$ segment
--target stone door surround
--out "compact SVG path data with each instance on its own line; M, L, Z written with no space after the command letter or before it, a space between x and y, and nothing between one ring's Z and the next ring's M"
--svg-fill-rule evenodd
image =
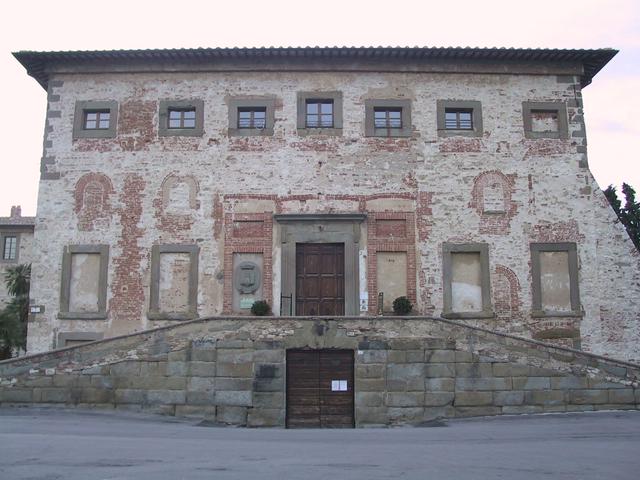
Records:
M358 255L362 223L366 218L366 214L278 214L273 217L280 230L282 246L282 267L281 271L282 283L281 295L293 295L292 301L295 306L296 243L344 243L345 269L345 316L355 316L359 314Z

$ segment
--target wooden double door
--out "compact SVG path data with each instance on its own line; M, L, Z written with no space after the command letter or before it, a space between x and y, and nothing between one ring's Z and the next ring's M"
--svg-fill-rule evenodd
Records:
M319 315L323 316L344 315L345 307L344 243L297 243L296 251L296 315L305 316L312 316Z
M352 350L288 350L287 355L287 377L286 422L288 428L354 428L354 356Z

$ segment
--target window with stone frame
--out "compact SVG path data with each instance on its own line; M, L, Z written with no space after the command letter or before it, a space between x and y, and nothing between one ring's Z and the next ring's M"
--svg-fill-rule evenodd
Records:
M268 97L236 97L228 99L228 115L229 123L228 132L229 136L273 136L275 120L275 97L270 96Z
M298 134L303 136L308 135L342 135L342 92L298 92L297 97L297 124Z
M106 300L107 294L107 278L109 251L109 245L70 245L64 248L63 254L60 305L60 310L58 317L62 319L98 320L107 318Z
M161 100L159 103L159 115L158 136L202 136L204 131L204 101L199 99L192 99L188 100Z
M2 259L5 261L16 261L18 254L18 239L17 235L7 235L2 237L2 244L3 250Z
M491 304L490 279L488 252L488 245L483 243L471 244L460 244L444 243L443 248L443 318L489 318L494 316Z
M367 99L365 102L365 135L371 137L405 137L411 135L411 104L410 100L402 99Z
M525 137L531 139L549 138L562 139L568 138L568 123L566 103L562 101L553 101L551 102L523 102L522 106L523 116L523 124Z
M457 136L476 137L482 136L483 132L482 107L480 101L460 100L437 100L437 116L436 114L438 136L445 137Z
M76 101L73 128L73 139L90 138L112 138L116 136L116 132L118 112L118 106L116 101Z
M532 284L532 316L582 316L579 293L577 248L575 243L559 243L534 243L530 244L531 252Z

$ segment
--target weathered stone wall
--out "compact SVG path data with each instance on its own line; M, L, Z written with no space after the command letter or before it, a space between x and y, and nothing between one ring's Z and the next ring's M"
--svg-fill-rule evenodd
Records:
M347 318L219 318L197 321L0 363L0 405L30 404L142 410L180 416L192 416L226 424L256 426L285 426L286 349L292 348L354 349L355 353L355 426L417 424L437 418L508 414L640 408L640 366L500 334L441 319L382 317L375 319Z
M234 253L263 255L263 295L279 310L281 286L279 229L271 219L273 213L367 213L360 246L360 294L365 300L363 314L376 312L377 252L407 252L407 295L415 301L417 314L439 315L443 308L442 243L483 242L488 243L494 318L470 319L470 324L572 346L620 359L640 361L640 259L588 170L581 93L578 79L570 76L345 72L242 73L84 74L58 74L49 83L49 101L36 236L32 298L47 309L30 324L28 351L37 352L54 348L59 332L91 331L113 336L165 324L163 320L149 320L152 245L160 244L197 244L199 248L197 310L200 316L218 315L233 310L232 273ZM529 243L533 242L576 242L578 252L581 317L533 317ZM108 244L110 248L106 320L58 319L62 250L68 244ZM342 91L344 127L340 136L298 136L296 132L296 94L300 91ZM275 95L274 136L236 137L228 136L228 103L233 96ZM369 98L411 99L413 133L407 138L365 138L364 103ZM117 137L71 140L75 100L117 100L119 107ZM484 133L481 137L440 137L436 127L436 102L443 98L481 101ZM204 99L204 135L200 137L158 137L160 99ZM569 134L567 139L529 139L523 133L522 101L566 101ZM379 219L388 222L378 232Z

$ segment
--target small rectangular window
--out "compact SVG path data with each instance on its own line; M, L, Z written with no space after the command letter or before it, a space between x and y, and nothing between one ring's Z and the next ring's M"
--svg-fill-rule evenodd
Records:
M334 124L333 107L333 99L308 99L306 102L306 128L333 128Z
M3 255L3 260L15 260L17 255L17 237L13 236L4 236Z
M83 125L85 130L108 130L110 126L110 110L84 110L84 123Z
M374 107L374 125L376 129L402 129L402 108L398 107Z
M266 107L238 107L238 123L237 127L240 129L262 129L266 128L266 119L267 111Z
M184 109L170 108L168 111L168 129L194 129L196 126L196 109L192 108Z
M472 117L473 109L459 109L445 108L445 129L450 130L473 130L473 122Z

